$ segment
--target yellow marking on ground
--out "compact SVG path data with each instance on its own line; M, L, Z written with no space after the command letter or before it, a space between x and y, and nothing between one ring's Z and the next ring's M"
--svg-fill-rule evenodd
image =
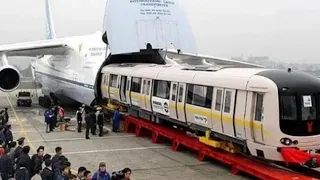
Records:
M28 144L32 150L33 151L36 153L36 149L33 145L31 141L24 128L23 124L22 124L20 119L17 114L11 102L7 93L5 94L8 102L12 110L20 128L20 134L23 134L26 139L28 143ZM77 171L73 169L71 169L72 174L73 173L77 173Z
M24 128L23 124L22 124L20 119L17 114L9 98L7 93L5 94L8 102L11 108L20 128L20 134L23 134L26 139L28 143L28 144L32 150L32 151L36 152L36 149L30 141L30 140Z

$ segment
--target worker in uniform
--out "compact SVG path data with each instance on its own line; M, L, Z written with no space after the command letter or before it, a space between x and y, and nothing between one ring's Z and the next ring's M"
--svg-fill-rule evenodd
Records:
M103 132L104 120L104 115L102 111L101 112L101 107L99 107L97 113L96 112L98 126L99 128L99 135L100 137L103 136Z
M53 129L55 129L55 127L59 127L57 125L57 121L59 109L57 106L55 106L52 108L54 115L54 117L52 122L53 124Z
M86 109L84 108L86 108L85 104L82 104L81 108L82 120L84 123L85 121L86 113Z
M81 110L82 112L82 107L78 107L80 108L76 111L77 126L77 130L80 134L82 131L81 132L82 125L82 119L83 121Z
M9 120L8 109L6 106L4 113L4 121L3 125L6 124Z
M92 120L91 133L92 135L96 135L97 123L97 115L96 114L98 110L96 108L96 112L94 113L93 111L91 115Z
M113 120L112 123L113 126L112 129L113 132L119 132L120 117L120 108L117 108L114 113L112 120Z
M92 123L94 117L95 119L95 115L92 111L91 113L88 113L85 118L86 126L86 130L85 137L86 139L90 139L89 134L90 129L92 128Z
M51 131L53 131L54 123L53 125L54 121L54 115L53 108L51 109L46 110L44 114L45 118L46 126L46 132L49 133Z

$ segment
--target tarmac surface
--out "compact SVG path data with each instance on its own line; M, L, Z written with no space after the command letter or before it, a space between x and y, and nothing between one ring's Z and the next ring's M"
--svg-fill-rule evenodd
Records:
M15 140L21 137L26 137L26 141L25 145L29 145L31 149L30 155L34 154L38 146L43 145L46 153L54 154L55 147L60 146L63 148L63 154L70 160L74 175L79 166L84 166L93 173L98 169L99 162L105 162L107 166L107 171L111 172L120 170L126 167L132 168L132 180L167 180L171 179L188 180L192 179L197 180L205 180L214 179L218 180L241 179L254 179L245 175L231 175L230 168L218 162L199 162L196 157L196 154L191 152L173 152L170 146L162 144L153 144L150 138L146 138L136 137L132 134L122 133L110 133L103 137L94 136L90 135L91 139L85 140L84 129L81 133L69 131L61 131L57 127L54 132L48 133L45 132L45 125L43 115L44 109L38 106L35 100L32 107L17 107L15 94L18 92L6 93L0 92L0 109L9 108L9 121L12 125L13 136ZM65 112L67 116L71 117L74 122L75 110Z

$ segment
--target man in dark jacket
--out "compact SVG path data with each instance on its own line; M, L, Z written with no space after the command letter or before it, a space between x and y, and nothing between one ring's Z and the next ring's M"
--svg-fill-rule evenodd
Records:
M67 161L68 162L62 162L61 165L60 170L56 175L57 178L55 179L60 180L69 180L69 176L71 173L70 174L71 167L71 163Z
M31 160L29 155L30 149L30 147L28 146L24 146L22 149L20 156L17 161L18 162L18 166L17 169L21 168L19 166L21 163L26 165L26 167L29 173L30 173L32 169L31 164Z
M4 121L3 125L5 125L9 120L8 109L6 106L4 113Z
M13 164L11 159L9 155L8 154L8 150L9 149L5 148L5 153L0 159L0 171L2 179L3 180L7 180L11 175L12 177L13 171Z
M5 131L6 142L8 148L10 146L8 146L13 140L13 136L11 130L11 125L6 125L5 129L4 133Z
M112 127L112 131L115 132L119 132L120 119L121 117L120 112L120 108L117 108L115 112L114 113L112 120L113 122Z
M90 139L89 134L89 130L92 128L93 124L93 119L94 119L96 118L94 113L92 112L91 112L87 114L85 118L86 124L86 130L85 137L86 139Z
M42 168L43 158L44 152L44 148L43 146L39 146L37 150L37 154L34 154L31 158L31 163L32 161L31 166L32 168L30 174L32 178L34 176L36 171L34 170L39 169L41 170Z
M5 134L5 130L4 126L0 125L0 140L4 143L0 145L5 145L7 141L6 140Z
M57 161L58 163L62 155L62 148L60 147L56 147L55 150L56 153L54 157L53 157L51 161L53 162L51 162L52 164L52 171L55 172L59 170L60 169L56 169L56 166L55 168Z
M54 174L52 170L52 164L50 159L46 159L45 162L45 166L46 166L43 170L41 175L42 179L43 180L53 180L54 176Z
M13 157L14 157L14 162L17 162L17 158L19 158L23 147L24 146L24 142L25 138L23 137L22 137L17 140L18 144L18 147L15 149Z
M101 107L99 110L98 108L97 117L97 121L99 128L99 135L100 137L103 136L103 132L104 120L104 115L102 111L101 112Z
M22 161L18 164L19 166L20 167L16 170L15 175L15 180L30 180L31 178L29 173L27 169L27 162Z
M93 112L88 114L92 115L91 116L92 122L91 129L91 133L92 135L96 135L97 123L97 117L96 113Z
M82 123L82 116L81 107L77 110L76 114L77 122L77 129L79 133L81 133Z

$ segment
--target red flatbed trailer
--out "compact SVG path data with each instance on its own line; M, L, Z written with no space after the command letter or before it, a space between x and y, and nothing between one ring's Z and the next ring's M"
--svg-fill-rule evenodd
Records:
M138 136L142 136L151 135L153 143L158 143L164 138L172 141L172 150L177 151L182 145L197 152L198 154L198 160L203 161L207 157L213 158L223 163L231 166L231 173L236 174L240 171L261 179L274 180L316 180L315 178L306 176L299 173L287 171L283 169L272 167L258 162L245 157L245 156L238 154L233 154L219 149L215 149L201 142L196 138L186 135L185 132L180 131L173 129L167 128L157 124L135 117L126 114L124 128L126 132L130 133L134 133Z

